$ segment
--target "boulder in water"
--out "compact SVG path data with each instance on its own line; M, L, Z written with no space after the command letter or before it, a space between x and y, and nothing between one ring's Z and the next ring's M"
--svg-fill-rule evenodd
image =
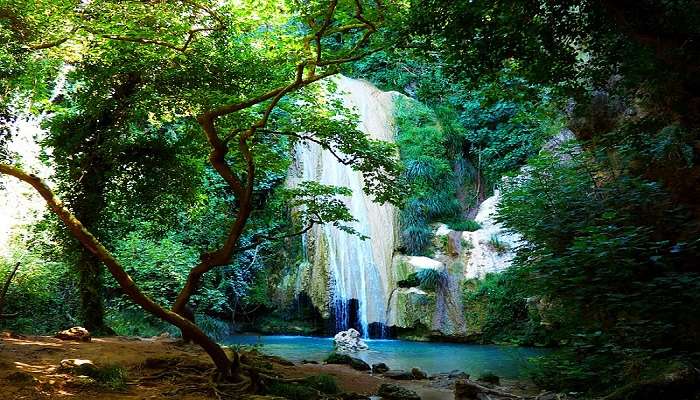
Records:
M426 373L420 369L416 367L414 367L413 369L412 367L411 374L412 374L414 379L423 380L423 379L427 379L428 377Z
M324 360L328 364L350 364L351 360L351 357L345 354L341 354L333 352Z
M358 358L351 357L350 360L350 365L353 369L361 371L368 371L371 369L369 365L364 361Z
M384 363L375 363L377 364L372 364L372 372L375 373L384 373L388 371L389 371L389 367Z
M394 384L382 384L379 388L378 395L387 400L421 400L420 396L415 392L413 391Z
M357 330L351 328L347 330L337 333L334 337L334 344L337 351L342 352L355 352L369 349L368 347Z

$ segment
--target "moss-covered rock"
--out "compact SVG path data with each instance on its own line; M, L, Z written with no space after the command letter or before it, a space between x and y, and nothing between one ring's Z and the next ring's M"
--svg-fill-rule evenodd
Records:
M329 364L348 364L348 366L351 362L351 357L345 354L343 354L333 352L333 353L329 354L324 361Z

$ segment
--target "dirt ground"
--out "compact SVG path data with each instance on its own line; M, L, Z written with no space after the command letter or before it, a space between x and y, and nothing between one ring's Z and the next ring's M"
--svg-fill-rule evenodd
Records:
M182 379L172 377L164 379L143 380L143 376L153 376L163 371L167 372L168 366L152 366L149 360L178 360L184 363L203 366L210 364L208 357L199 347L182 343L170 338L133 338L117 337L95 338L87 343L65 341L45 336L10 337L6 335L0 339L0 400L49 399L82 400L126 400L165 399L198 400L215 398L212 394L198 393L176 393L178 388L184 385ZM386 380L342 365L305 364L292 366L279 364L272 361L274 371L283 376L291 378L322 374L334 375L343 391L371 395ZM98 367L117 365L128 370L127 388L119 392L82 383L72 374L61 371L60 362L65 359L91 360ZM401 384L418 392L424 400L453 400L452 391L430 387L428 383L412 382Z

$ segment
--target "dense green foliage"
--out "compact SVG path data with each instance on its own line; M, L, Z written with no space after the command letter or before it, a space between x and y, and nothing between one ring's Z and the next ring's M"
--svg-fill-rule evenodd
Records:
M668 194L656 183L629 174L617 164L615 171L604 153L591 153L571 148L571 156L561 160L550 154L545 154L531 161L529 174L524 181L506 188L500 212L501 217L508 226L522 233L527 242L516 261L516 268L531 277L531 292L540 294L552 310L546 314L561 334L567 334L566 342L576 350L578 365L575 370L558 368L561 374L542 377L549 384L581 391L616 386L633 379L640 379L647 369L625 370L611 360L642 366L661 356L686 359L698 350L695 338L698 327L694 312L700 291L700 274L695 265L700 249L697 233L678 228L688 223L688 210L672 203ZM616 172L615 179L606 178Z
M445 148L445 133L435 115L428 107L408 98L398 97L396 104L396 116L398 128L397 143L400 149L402 162L405 166L405 179L410 185L410 195L401 212L401 243L408 254L422 255L427 252L432 241L433 233L429 223L439 218L456 214L459 209L455 192L453 173Z
M700 74L700 9L696 1L553 1L413 0L409 2L368 2L363 18L357 18L356 1L342 1L327 15L327 2L210 1L211 8L194 2L5 0L0 6L0 163L24 168L22 157L9 151L15 121L44 115L43 162L53 169L52 186L74 214L110 250L148 296L168 308L174 303L193 266L214 255L230 234L234 216L251 206L233 255L202 279L189 302L201 327L214 338L222 338L236 317L275 308L269 293L284 269L300 260L299 241L293 237L311 224L330 223L354 235L353 216L338 197L350 195L347 189L307 182L290 189L284 186L294 145L307 139L341 155L341 160L366 176L366 191L379 201L400 204L400 250L409 255L431 255L435 252L434 223L441 222L458 231L474 231L481 227L473 219L480 203L500 188L499 221L525 238L509 271L462 283L462 298L469 329L485 342L559 346L559 350L537 361L531 375L544 387L594 396L651 379L661 364L665 371L699 365L700 246ZM0 323L5 327L26 332L47 332L79 323L101 332L149 335L172 329L131 302L117 282L103 275L99 260L72 239L54 217L48 215L15 232L10 251L0 261L0 277L20 261L21 267L6 297L3 312L19 314ZM334 86L309 83L257 102L253 100L299 79L342 71L395 92L396 146L366 138L356 127L356 117L325 92ZM304 385L271 386L269 393L299 399L338 390L330 380L322 378ZM446 278L437 270L423 269L398 282L398 287L437 290ZM496 234L486 244L500 253L510 250ZM202 121L206 112L221 112L212 123L216 136ZM51 100L51 91L64 75L67 88ZM252 182L249 196L237 189L235 182ZM552 140L570 136L567 145Z

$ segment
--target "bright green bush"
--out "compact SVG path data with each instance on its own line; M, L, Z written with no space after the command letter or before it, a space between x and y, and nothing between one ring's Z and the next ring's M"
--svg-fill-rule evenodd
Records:
M467 220L457 220L448 222L447 224L450 229L457 231L465 231L472 232L480 229L481 225L477 221L473 220Z
M0 258L0 282L4 283L7 275L16 262L20 262L20 268L11 283L6 297L3 312L7 314L18 314L14 317L0 320L0 327L14 331L32 334L51 334L55 332L77 324L78 298L76 284L76 277L66 264L45 259L41 254L23 251L23 256L14 258Z

